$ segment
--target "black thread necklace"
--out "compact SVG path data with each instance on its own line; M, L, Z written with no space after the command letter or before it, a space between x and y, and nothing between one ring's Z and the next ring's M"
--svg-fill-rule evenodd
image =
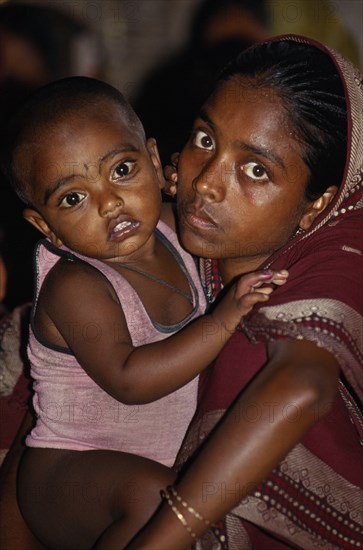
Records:
M138 273L155 282L171 290L177 294L185 298L189 303L193 305L193 298L190 292L186 292L170 283L141 269L126 263L118 262L113 262L119 266L128 269L131 271Z

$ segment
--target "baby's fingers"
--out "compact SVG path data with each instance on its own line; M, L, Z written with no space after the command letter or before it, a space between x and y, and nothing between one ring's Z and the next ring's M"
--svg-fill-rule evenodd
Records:
M253 293L259 293L267 295L269 295L273 292L273 288L271 287L259 287L254 289L250 291Z
M277 285L281 285L285 284L289 275L289 272L286 270L279 270L277 271L272 271L273 274L270 282L271 282Z
M272 289L265 288L267 289L259 289L253 292L243 295L238 301L239 312L241 316L241 318L249 313L252 309L254 305L260 302L265 302L269 300L269 295L272 291Z
M267 283L270 283L274 274L273 270L268 270L266 271L260 271L248 274L243 276L237 281L236 286L236 297L238 298L247 293L254 292L258 288Z

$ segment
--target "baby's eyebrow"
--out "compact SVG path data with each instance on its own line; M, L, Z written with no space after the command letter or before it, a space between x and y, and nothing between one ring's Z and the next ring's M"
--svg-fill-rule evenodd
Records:
M121 145L113 148L107 152L101 157L99 159L99 167L101 167L106 161L120 153L126 152L130 152L139 153L140 149L133 144L129 143L124 143Z
M48 189L45 191L43 201L43 206L46 206L50 198L57 190L63 186L69 181L73 179L76 175L77 174L72 174L70 175L59 179L50 184L49 185Z
M108 151L98 159L99 167L98 166L99 171L104 163L111 159L119 153L130 152L139 153L140 149L134 145L130 143L124 143L121 145L113 148ZM44 192L43 205L46 206L50 198L57 190L63 186L68 182L76 177L85 177L84 175L80 174L73 173L69 175L54 181L55 182L50 183L48 189ZM89 165L88 164L84 164L84 168L88 171Z

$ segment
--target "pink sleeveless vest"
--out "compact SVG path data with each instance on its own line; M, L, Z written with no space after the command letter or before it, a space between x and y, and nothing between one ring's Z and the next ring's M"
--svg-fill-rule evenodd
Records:
M196 408L198 378L196 378L177 391L152 403L134 406L125 405L117 401L98 386L86 373L69 350L51 345L35 334L34 327L31 325L28 348L34 392L33 404L37 415L36 425L26 440L27 446L79 450L107 449L131 453L152 459L168 466L172 465ZM178 325L166 326L155 323L149 316L135 291L123 277L111 267L98 260L80 256L65 248L59 249L53 247L49 241L41 241L36 252L36 271L37 279L36 300L47 273L62 256L85 261L103 273L112 285L122 305L134 346L138 346L164 339L179 330L193 319L204 313L206 303L204 294L193 259L180 247L175 233L160 221L157 227L158 236L172 253L187 276L193 299L193 312ZM96 327L84 327L91 335Z

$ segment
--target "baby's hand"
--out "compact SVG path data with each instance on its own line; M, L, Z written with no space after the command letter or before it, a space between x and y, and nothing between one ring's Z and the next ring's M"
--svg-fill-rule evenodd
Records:
M213 317L219 321L228 332L234 332L242 317L248 314L256 303L267 301L270 295L273 291L273 287L264 285L276 284L274 285L283 285L287 280L289 273L285 270L268 270L266 271L261 271L242 276L232 287L213 312Z
M171 160L172 165L166 165L164 168L164 175L166 182L163 192L167 195L175 196L177 192L177 181L178 177L177 172L177 166L179 157L179 153L172 153Z

